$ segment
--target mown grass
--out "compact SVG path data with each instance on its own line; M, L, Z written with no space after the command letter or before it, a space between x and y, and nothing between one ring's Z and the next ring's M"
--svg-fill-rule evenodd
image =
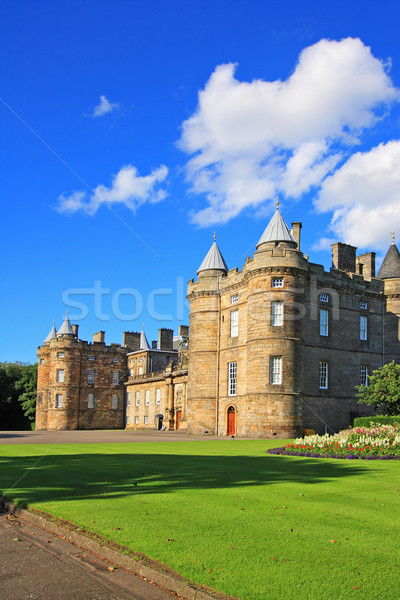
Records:
M354 461L274 456L265 453L278 441L252 440L215 441L127 444L97 444L0 446L0 488L7 497L68 520L164 563L188 579L245 600L388 599L399 600L398 570L400 565L399 545L400 462L378 461Z

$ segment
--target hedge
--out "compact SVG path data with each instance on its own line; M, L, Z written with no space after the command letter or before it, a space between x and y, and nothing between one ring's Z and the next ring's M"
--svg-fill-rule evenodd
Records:
M353 427L369 427L371 423L376 424L376 423L384 425L392 425L396 423L400 423L400 415L394 416L378 415L367 417L359 417L354 419L354 423Z

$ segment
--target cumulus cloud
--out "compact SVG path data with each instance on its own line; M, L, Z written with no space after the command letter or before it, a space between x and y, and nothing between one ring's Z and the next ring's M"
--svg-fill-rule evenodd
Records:
M57 210L62 213L72 214L78 211L83 211L90 215L94 215L102 204L112 205L117 203L122 204L134 211L146 202L155 203L164 199L167 195L165 189L160 188L160 184L165 181L168 174L168 170L166 166L162 165L146 176L140 176L136 168L131 165L126 165L114 176L111 187L99 185L90 193L83 191L75 191L69 196L61 195L58 199L58 203Z
M107 99L105 95L100 95L100 102L96 105L92 114L93 118L104 116L104 115L113 111L119 109L119 103L115 103L111 102Z
M385 67L359 39L348 38L341 41L323 40L303 50L293 73L284 81L255 80L251 82L239 81L235 76L236 64L225 64L217 67L199 95L196 112L183 123L179 147L190 156L186 165L186 176L194 193L204 195L207 205L192 215L193 221L200 225L225 222L236 216L247 207L258 207L279 193L296 199L316 185L337 165L350 145L356 144L365 129L373 126L385 106L396 98L397 92L385 71Z
M400 140L396 140L383 143L367 152L358 152L351 156L348 161L331 176L327 177L323 183L315 204L318 211L323 212L333 212L333 216L330 226L331 231L335 233L337 239L342 239L349 243L362 248L369 246L384 250L389 246L391 229L400 232Z

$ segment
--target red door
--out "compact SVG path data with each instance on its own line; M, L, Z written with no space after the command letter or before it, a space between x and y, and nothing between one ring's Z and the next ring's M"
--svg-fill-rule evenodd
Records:
M182 417L182 411L177 411L176 414L176 430L180 429L179 428L179 424Z
M229 407L228 410L228 435L235 435L236 431L236 413L234 407Z

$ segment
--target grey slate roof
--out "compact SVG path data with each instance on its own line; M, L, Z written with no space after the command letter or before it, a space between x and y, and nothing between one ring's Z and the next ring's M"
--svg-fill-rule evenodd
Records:
M57 337L57 333L54 322L53 321L53 325L51 330L47 336L44 341L45 343L50 342L50 340L55 338Z
M229 270L227 265L217 245L215 240L200 266L196 274L198 274L203 271L212 269L213 270L221 270L225 272Z
M61 327L57 332L57 336L66 335L75 335L68 317L68 313L67 313L64 321Z
M400 254L398 249L394 241L390 246L377 275L377 278L383 279L390 278L400 277Z
M143 328L140 335L140 350L149 350L150 348L150 347Z
M268 242L280 242L278 241L296 242L292 234L281 215L278 206L276 211L270 222L266 228L263 234L257 244L257 249L262 244Z

